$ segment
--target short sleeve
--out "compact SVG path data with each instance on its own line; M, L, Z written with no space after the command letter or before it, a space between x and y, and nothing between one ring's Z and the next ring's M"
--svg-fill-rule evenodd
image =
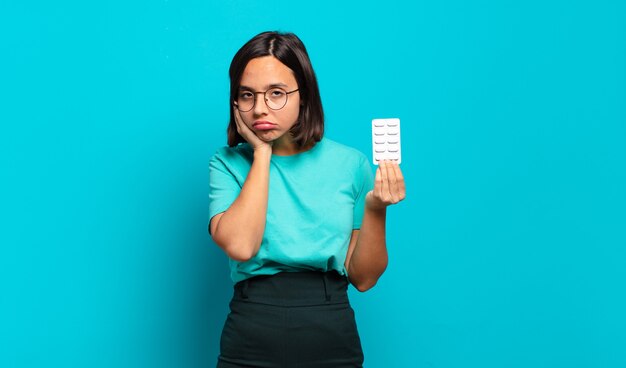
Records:
M211 159L209 163L209 223L214 216L227 210L237 197L241 190L241 186L232 171L231 171L218 151Z
M359 165L355 177L355 185L357 189L357 195L355 199L353 219L353 229L360 229L364 214L366 194L372 190L374 185L374 176L371 168L366 158L362 156L359 161Z

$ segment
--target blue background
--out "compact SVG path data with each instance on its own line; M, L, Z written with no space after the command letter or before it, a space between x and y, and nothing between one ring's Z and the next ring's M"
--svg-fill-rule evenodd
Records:
M366 356L366 367L626 367L626 4L622 1L528 1L312 2L114 1L102 2L4 2L0 5L1 63L0 82L0 209L0 367L214 367L231 290L226 257L207 235L208 159L224 143L228 111L228 66L236 50L255 34L267 30L295 31L306 44L318 76L327 119L327 136L371 155L370 119L395 116L402 119L403 165L409 197L388 212L389 267L375 288L363 294L350 290Z

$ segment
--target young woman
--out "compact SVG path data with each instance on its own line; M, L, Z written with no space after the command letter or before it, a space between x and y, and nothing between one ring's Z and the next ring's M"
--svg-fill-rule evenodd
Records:
M218 150L210 161L209 231L214 241L230 258L231 277L235 284L229 313L222 332L218 367L361 367L364 359L353 311L348 300L347 287L350 282L360 291L366 291L375 285L387 266L385 235L386 207L405 198L404 180L398 164L381 160L374 179L367 157L360 152L324 137L324 119L317 81L305 47L298 37L289 33L264 32L249 41L235 54L230 67L230 121L228 127L228 146Z

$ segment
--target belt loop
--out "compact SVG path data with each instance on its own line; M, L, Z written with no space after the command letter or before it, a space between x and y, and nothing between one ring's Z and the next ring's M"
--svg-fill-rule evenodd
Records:
M243 282L243 286L242 288L241 295L243 299L248 299L248 295L247 292L249 284L249 279L245 279Z
M325 271L322 275L322 278L324 285L325 298L326 302L330 301L331 298L328 292L327 285L327 274Z

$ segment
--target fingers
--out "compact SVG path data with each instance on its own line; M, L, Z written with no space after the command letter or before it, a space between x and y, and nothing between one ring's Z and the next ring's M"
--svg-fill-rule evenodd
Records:
M376 171L375 179L374 190L375 197L380 198L382 198L382 176L381 172L382 170L381 163L379 160L379 166Z
M395 204L399 201L398 196L398 184L396 176L396 172L393 167L398 165L393 162L388 162L386 166L388 174L389 182L389 191L391 199L391 202Z
M390 198L389 189L389 180L387 166L387 162L388 161L384 160L380 162L379 163L379 170L381 171L381 175L380 198L383 202L388 203Z
M243 136L242 131L244 129L243 126L244 125L241 117L239 111L236 106L232 109L234 109L234 115L235 121L237 128L237 132L241 135Z
M263 142L245 123L239 111L235 106L233 112L234 117L237 128L237 131L242 138L247 142L255 149L260 146L268 143Z
M395 176L397 183L397 191L396 193L399 201L403 200L406 196L406 191L404 179L403 175L397 163L392 164L393 171L394 169Z
M374 188L366 197L368 208L377 209L381 209L401 201L405 198L405 185L403 176L397 162L393 162L385 160L380 160L376 171L375 178Z
M405 187L404 178L397 162L383 160L379 162L379 167L377 171L375 184L377 191L377 197L383 202L387 204L394 204L399 202L405 198Z

